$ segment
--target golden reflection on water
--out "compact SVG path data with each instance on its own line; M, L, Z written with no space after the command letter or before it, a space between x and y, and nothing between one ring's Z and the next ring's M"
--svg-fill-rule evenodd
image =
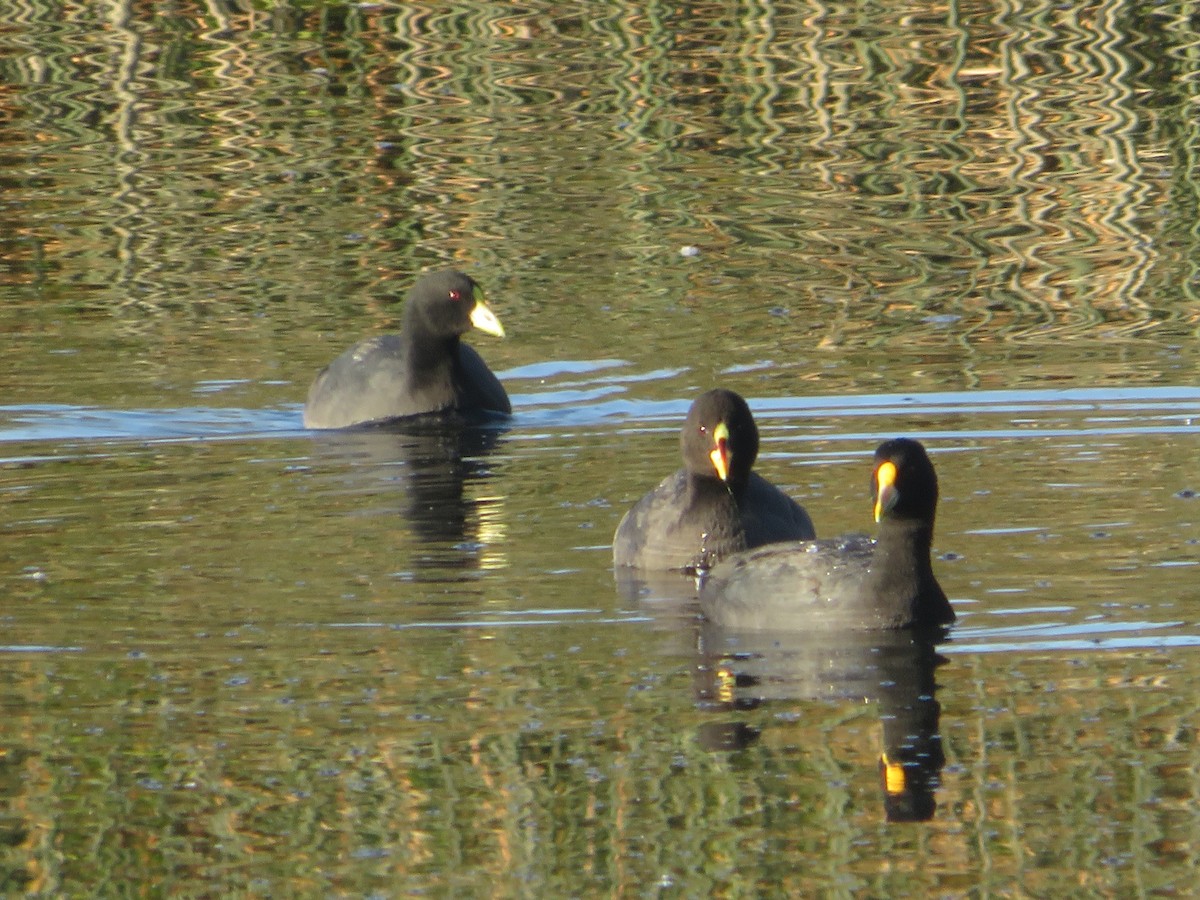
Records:
M379 276L451 261L533 284L541 278L609 300L615 312L685 291L675 251L686 243L702 248L695 275L783 287L814 316L830 298L845 298L861 322L900 308L911 332L927 331L929 316L954 316L947 333L973 340L1048 340L1071 335L1134 334L1174 319L1191 324L1194 282L1193 172L1177 152L1181 131L1194 128L1187 98L1171 84L1194 37L1165 6L1154 16L1132 20L1124 3L1112 0L1080 10L1062 4L901 6L865 13L856 4L808 3L668 6L615 3L589 13L561 4L422 4L157 11L115 2L100 17L68 3L62 16L25 3L3 46L13 132L5 143L23 173L8 183L9 290L20 296L36 270L57 302L132 311L266 308L293 301L298 320L355 309ZM83 206L85 219L62 230L53 224ZM587 325L606 319L589 309Z
M508 555L505 548L510 535L505 514L505 498L502 494L479 495L474 500L477 519L477 540L482 546L478 560L479 569L483 571L502 570L508 566Z

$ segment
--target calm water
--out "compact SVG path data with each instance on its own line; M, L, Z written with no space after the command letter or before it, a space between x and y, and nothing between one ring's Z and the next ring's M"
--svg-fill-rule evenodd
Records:
M883 5L806 3L281 5L270 9L24 3L0 34L0 327L6 336L0 404L0 705L0 887L39 895L552 896L1160 896L1192 893L1199 841L1200 504L1194 71L1195 27L1184 4ZM945 643L721 634L700 622L686 582L616 585L608 541L624 509L677 464L677 428L693 395L718 382L749 396L764 435L760 471L805 502L822 534L869 529L869 454L882 437L920 435L943 482L934 564L961 617ZM423 267L465 266L482 282L510 337L472 340L508 385L516 413L506 428L337 435L303 431L299 406L313 372L353 339L397 324L395 297Z

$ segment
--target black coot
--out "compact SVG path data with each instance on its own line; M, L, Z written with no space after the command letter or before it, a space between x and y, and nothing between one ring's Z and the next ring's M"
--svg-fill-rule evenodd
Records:
M479 355L459 338L473 327L497 336L505 335L500 322L483 301L482 291L472 279L458 271L445 271L423 275L411 288L404 307L401 333L369 337L342 353L318 374L310 388L304 411L305 427L323 429L338 428L442 412L511 414L511 405L504 388Z
M909 438L886 441L876 451L873 477L874 513L879 526L876 540L857 535L830 540L779 544L736 555L714 569L700 590L701 606L707 618L729 628L750 630L879 629L947 625L956 617L933 573L930 556L938 491L937 475L921 443Z
M746 401L732 390L714 389L703 394L691 405L680 437L684 467L668 477L629 510L619 524L613 540L614 565L651 570L699 571L709 568L727 555L772 542L813 538L815 534L811 520L799 504L751 470L758 453L758 431Z

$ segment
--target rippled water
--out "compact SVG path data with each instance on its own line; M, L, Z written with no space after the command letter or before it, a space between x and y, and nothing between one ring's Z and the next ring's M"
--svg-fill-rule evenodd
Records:
M1191 763L1199 626L1190 610L1200 538L1193 450L1200 389L1084 389L752 399L764 431L763 471L803 498L826 533L866 526L865 467L873 441L892 432L921 433L934 451L944 490L936 547L938 571L961 616L941 654L775 637L757 644L700 631L693 604L667 589L631 597L613 587L607 539L625 506L671 464L685 400L629 401L640 375L603 361L505 373L517 405L511 428L492 432L306 435L297 409L193 408L147 412L46 406L2 410L9 581L3 653L9 658L8 750L15 864L56 851L77 860L60 871L74 883L135 878L136 854L115 840L120 828L153 843L157 879L169 884L308 884L291 863L261 865L258 856L327 859L323 891L371 885L386 893L429 885L470 892L486 871L512 888L530 878L553 893L579 891L573 866L585 864L589 892L625 877L640 885L668 878L686 892L763 880L799 890L943 889L995 864L997 885L1023 871L1064 872L1059 860L1005 861L1025 840L1082 855L1108 839L1137 848L1125 866L1140 873L1163 858L1153 841L1186 840L1191 815L1174 804ZM907 747L918 755L903 792L884 791L879 758L899 759ZM874 854L883 848L918 868L877 881ZM92 850L73 846L74 822L89 822L111 838ZM880 829L932 813L927 837ZM766 849L749 874L735 857L746 841ZM857 874L806 862L834 854ZM38 844L39 831L54 823L66 834ZM1016 821L1028 837L1019 842L1000 827Z
M816 3L279 5L266 9L18 4L0 38L0 326L7 338L0 403L0 673L0 886L38 894L520 895L1134 896L1191 892L1194 879L1200 619L1193 611L1200 554L1196 317L1193 17L1183 4L888 6ZM695 393L720 382L748 396L764 435L759 470L805 502L822 535L869 529L868 460L879 439L910 433L930 446L942 482L934 565L961 618L945 641L729 635L703 624L684 580L618 586L609 567L611 533L625 508L678 463L677 428ZM421 268L452 263L478 276L510 337L472 340L508 385L516 413L503 428L306 433L299 408L311 374L356 337L397 325L397 295Z

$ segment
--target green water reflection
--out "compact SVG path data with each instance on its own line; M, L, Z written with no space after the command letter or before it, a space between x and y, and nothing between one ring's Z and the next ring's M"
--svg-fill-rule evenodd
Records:
M114 313L130 328L156 313L244 320L262 310L307 331L356 323L364 297L380 297L379 276L448 261L472 265L526 301L517 313L534 319L547 303L571 301L580 352L629 316L668 315L673 307L762 313L774 304L793 308L799 320L842 318L842 329L824 338L855 345L903 328L906 340L981 342L1086 335L1103 326L1126 337L1192 317L1195 203L1187 17L1170 3L1142 15L1134 4L1110 2L1077 9L1044 2L1002 15L985 3L866 11L840 4L661 5L500 4L286 7L259 12L144 11L130 3L60 12L28 3L0 59L10 92L6 167L8 292L34 307ZM687 243L704 251L694 264L682 264L675 251ZM937 330L921 323L929 316L959 316Z
M1185 3L748 3L56 4L14 0L0 37L0 316L5 430L36 404L61 404L60 438L5 442L0 465L0 886L51 897L132 893L435 896L1141 894L1192 890L1197 826L1196 490L1195 401L1029 403L1029 407L801 411L795 401L920 392L1196 384L1196 19ZM737 678L756 658L712 657L690 608L619 596L607 566L609 537L624 508L678 462L673 422L643 412L721 382L783 412L763 420L763 472L806 502L823 534L867 528L862 462L879 436L927 435L944 485L935 564L963 619L938 666L931 822L889 823L879 755L892 752L886 691L821 691L782 677ZM511 336L485 348L517 402L511 430L480 436L313 438L299 434L299 404L313 372L356 338L397 324L396 298L420 269L452 263L479 276ZM194 425L224 408L258 425L240 433ZM122 427L89 440L88 414Z
M1050 891L1069 890L1084 869L1117 893L1135 880L1167 887L1190 881L1192 868L1178 856L1193 832L1194 719L1200 660L1180 625L1194 584L1195 526L1188 501L1158 487L1186 481L1189 463L1162 439L1108 437L1104 448L1043 440L1046 465L1000 491L979 490L995 472L1021 472L1030 442L990 439L974 450L937 454L945 494L937 541L939 575L963 617L938 671L936 742L945 756L929 792L937 811L918 831L890 824L879 764L896 710L877 686L922 684L808 657L798 672L770 648L725 658L688 609L621 598L607 568L607 540L632 488L606 461L625 453L646 461L629 476L647 477L664 454L658 433L591 436L560 428L494 436L456 462L424 463L427 445L378 435L332 440L85 445L59 458L6 469L3 762L7 878L47 894L115 891L132 882L206 891L516 893L642 892L656 885L686 894L761 890L926 893L1033 881ZM862 526L867 513L857 441L794 446L765 418L766 472L805 501L829 532ZM1131 449L1140 446L1166 470L1136 464ZM1138 510L1131 521L1113 521L1113 508Z
M411 633L309 632L301 652L290 636L245 627L225 634L191 633L188 648L123 659L88 653L28 657L6 668L5 755L0 766L7 885L51 894L120 892L130 884L152 882L169 891L404 892L409 890L577 893L641 891L668 886L685 894L754 891L916 894L1033 883L1046 892L1071 891L1084 871L1100 891L1124 892L1132 881L1162 890L1190 884L1185 848L1194 834L1196 655L1094 654L1065 671L1058 660L955 658L939 671L945 753L936 818L921 828L885 825L878 756L883 743L878 709L871 705L802 699L730 715L696 710L684 667L666 674L645 632L590 627L526 631L453 630L421 633L418 653ZM737 723L760 734L739 752L712 752L703 740L705 728Z

